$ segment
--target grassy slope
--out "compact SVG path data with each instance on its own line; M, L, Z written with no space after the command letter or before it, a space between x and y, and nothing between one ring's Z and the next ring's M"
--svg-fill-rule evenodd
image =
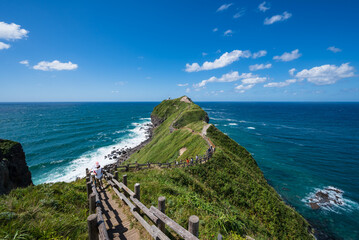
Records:
M208 147L208 145L203 138L196 134L191 133L190 129L180 129L176 130L172 133L168 132L172 123L175 128L179 128L183 127L189 123L195 123L197 132L201 131L205 123L203 120L206 116L206 113L197 105L192 103L190 104L179 101L179 99L174 100L165 100L160 105L156 106L152 114L161 119L165 120L159 127L155 129L154 136L151 142L138 152L132 155L128 162L148 163L146 162L165 162L179 160L183 160L189 157L194 157L197 155L204 155ZM188 149L179 157L179 150L184 147Z
M268 184L259 168L250 153L212 125L208 130L208 136L216 146L216 152L211 160L202 165L184 169L172 169L168 170L154 169L137 172L129 173L129 182L130 186L137 182L141 183L141 199L147 206L156 205L158 196L166 196L167 200L166 210L168 215L183 226L187 226L188 217L193 214L197 215L201 218L200 239L212 239L220 232L229 239L239 239L243 236L249 235L258 239L313 239L308 232L308 224L304 218L284 203L272 187ZM208 145L203 141L194 142L191 137L199 135L188 135L190 131L183 129L169 133L169 127L173 121L187 115L179 113L186 111L198 111L197 104L187 104L176 100L164 101L154 109L153 114L165 121L156 129L154 139L143 149L131 157L131 161L145 162L172 161L177 158L179 149L184 145L190 149L192 157L198 154L203 154ZM186 123L188 127L196 131L200 132L205 123L192 116L193 122L183 119L179 121L181 126ZM189 137L188 142L184 138ZM201 143L200 147L195 146Z
M30 186L26 188L12 190L10 194L0 196L0 239L87 239L87 226L86 219L88 215L87 197L85 183L85 179L69 183L42 184L35 186Z

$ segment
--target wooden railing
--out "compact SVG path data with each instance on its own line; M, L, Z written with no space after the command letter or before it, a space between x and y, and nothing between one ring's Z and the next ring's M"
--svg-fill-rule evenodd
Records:
M171 162L163 163L150 163L150 162L142 164L138 164L137 162L128 164L123 164L123 162L120 162L118 166L114 167L116 168L120 171L125 172L131 171L136 171L144 169L148 169L157 167L160 168L169 168L184 167L193 166L195 165L204 163L210 159L213 153L209 153L211 154L200 156L199 155L198 159L189 160L188 164L186 160L182 161ZM111 170L112 172L113 170L113 166Z
M109 240L109 237L106 228L105 223L103 219L101 207L101 202L99 196L99 195L96 189L94 176L90 175L90 174L87 168L86 171L86 181L87 193L90 211L90 215L87 219L88 227L89 240Z
M118 174L117 170L114 174L109 173L108 171L104 171L104 175L107 181L112 187L116 195L129 207L132 214L146 230L154 239L160 239L167 240L171 239L165 234L165 227L166 225L184 239L193 240L198 240L199 226L199 218L193 215L189 217L189 225L187 230L174 221L165 214L165 197L158 197L158 207L150 206L152 207L148 208L140 201L140 184L136 183L134 186L134 191L128 188L127 183L127 175L122 175L122 182L118 182ZM151 222L148 222L141 216L146 215Z

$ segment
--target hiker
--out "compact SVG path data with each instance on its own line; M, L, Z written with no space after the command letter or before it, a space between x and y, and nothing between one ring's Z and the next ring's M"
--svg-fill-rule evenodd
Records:
M186 161L189 166L189 159L187 157Z
M199 158L197 154L196 157L196 163L198 163Z
M191 158L191 164L193 164L193 158Z
M100 189L103 188L102 180L103 174L103 170L100 165L99 162L96 162L95 165L95 169L94 167L93 172L95 176L95 185L99 187Z

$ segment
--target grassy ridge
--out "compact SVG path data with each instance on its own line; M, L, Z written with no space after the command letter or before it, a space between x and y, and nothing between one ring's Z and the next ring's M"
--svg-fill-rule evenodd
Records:
M172 162L178 160L182 160L199 155L204 155L209 146L204 139L200 136L198 134L202 129L205 123L204 120L209 117L198 105L191 103L186 103L179 100L181 99L175 99L173 100L166 100L154 108L152 116L163 121L161 125L154 130L154 136L150 143L136 153L132 155L128 161L131 162L145 163L150 162ZM194 132L188 128L175 130L172 134L169 130L171 126L177 128L186 126L189 123L197 125ZM183 155L179 157L179 150L182 148L187 148Z
M248 235L258 239L314 239L308 231L308 224L304 218L294 210L285 204L277 193L267 182L250 153L212 125L207 131L207 135L216 146L216 151L212 158L204 164L184 169L171 169L167 170L155 169L129 173L129 184L141 183L141 200L147 205L157 205L157 197L166 195L167 201L167 214L183 226L187 226L188 217L193 214L200 217L200 239L212 239L220 232L228 239L240 239ZM204 153L208 145L198 134L206 123L203 117L208 115L195 104L180 102L180 98L164 101L154 109L152 116L160 118L163 122L155 131L154 137L150 144L131 157L130 161L147 162L160 162L173 161L178 158L178 150L185 144L192 156ZM170 134L169 128L171 124L179 129Z
M85 179L69 183L42 184L35 186L30 186L26 188L19 188L11 191L10 194L0 196L0 239L87 239L87 226L86 219L88 215L87 197L85 183Z

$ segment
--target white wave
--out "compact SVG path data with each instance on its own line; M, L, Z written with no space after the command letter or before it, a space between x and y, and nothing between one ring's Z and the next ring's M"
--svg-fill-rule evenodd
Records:
M247 127L247 129L255 130L254 129L256 128L252 127Z
M150 118L140 118L140 120L145 120L150 121L152 119Z
M230 126L237 126L239 124L235 123L229 123Z
M242 120L238 121L241 123L246 123L246 121Z
M104 147L85 153L78 158L74 160L66 167L62 167L56 168L50 171L41 183L58 182L64 181L65 182L69 182L74 180L78 177L84 177L86 168L92 169L97 161L103 166L116 162L116 159L103 158L115 149L120 149L125 147L130 148L137 146L148 138L147 131L149 128L148 123L151 123L148 121L141 123L132 123L135 128L130 130L128 135L119 139L114 140L115 144Z
M346 212L350 212L354 210L359 210L359 204L349 199L344 197L344 191L338 188L332 186L328 186L322 189L318 188L315 188L314 191L310 192L306 197L301 200L310 208L310 203L316 204L323 210L338 213L338 214L342 211ZM324 201L323 196L326 196Z

